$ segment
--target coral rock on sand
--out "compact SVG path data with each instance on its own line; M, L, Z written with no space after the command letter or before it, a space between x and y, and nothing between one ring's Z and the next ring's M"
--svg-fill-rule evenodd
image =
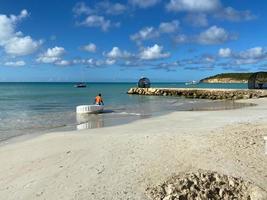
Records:
M161 185L151 188L147 188L147 193L150 198L154 200L214 200L267 200L267 193L263 190L252 183L241 179L217 173L218 172L204 171L200 170L198 171L179 175L171 178L167 181Z

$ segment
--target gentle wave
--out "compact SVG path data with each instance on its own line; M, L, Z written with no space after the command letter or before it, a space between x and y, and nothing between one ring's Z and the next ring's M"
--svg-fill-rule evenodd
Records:
M113 114L117 115L115 114L120 115L130 115L141 116L142 114L141 113L137 113L125 112L122 112L118 113L111 113Z

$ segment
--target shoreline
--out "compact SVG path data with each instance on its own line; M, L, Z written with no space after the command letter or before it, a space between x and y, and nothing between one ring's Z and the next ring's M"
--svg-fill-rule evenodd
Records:
M0 195L6 199L46 199L103 199L147 199L145 189L149 186L154 186L161 183L174 174L199 169L215 170L223 173L244 178L267 190L267 158L264 152L264 138L267 128L265 124L267 115L264 111L267 107L267 99L252 99L239 101L259 104L254 107L245 107L241 109L217 111L181 111L142 120L138 120L131 123L117 126L77 131L50 133L12 144L0 146L0 160L2 164L0 168Z
M84 129L88 130L92 129L108 127L119 126L126 124L132 123L136 121L151 118L167 115L174 112L191 112L216 111L233 110L237 109L241 109L245 107L258 106L252 103L241 102L238 100L203 100L199 100L191 99L193 101L200 101L196 103L188 102L186 104L178 105L179 108L176 110L167 110L157 111L153 113L149 113L144 115L139 115L135 116L135 119L131 112L128 114L127 119L123 122L114 122L110 124L99 127L88 128L87 123L92 126L94 126L93 122L89 121L85 121L80 123L74 124L67 124L60 127L52 127L47 129L37 131L26 134L23 133L6 138L0 140L0 146L15 142L18 142L33 138L43 135L53 133L62 132L66 132L79 131ZM178 102L180 100L176 98L172 99ZM109 112L99 115L109 115ZM118 113L118 115L124 116L125 114ZM79 120L83 119L82 115ZM178 98L184 99L186 98L179 97ZM26 128L23 132L27 132ZM136 118L138 116L141 118ZM83 128L83 124L84 126L86 128ZM186 99L189 100L190 102L190 99ZM116 119L116 117L113 118Z

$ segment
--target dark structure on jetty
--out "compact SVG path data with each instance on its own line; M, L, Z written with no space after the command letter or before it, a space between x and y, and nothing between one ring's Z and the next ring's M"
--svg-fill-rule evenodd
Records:
M138 87L141 88L150 88L151 84L149 79L145 77L141 78L138 82Z
M253 73L250 77L248 81L248 88L251 89L267 89L267 72L255 72L257 73Z

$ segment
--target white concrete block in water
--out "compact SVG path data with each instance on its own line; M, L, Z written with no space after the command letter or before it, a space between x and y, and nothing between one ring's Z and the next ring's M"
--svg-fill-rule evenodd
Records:
M79 105L81 106L77 106L76 109L76 113L79 114L85 114L94 113L98 113L103 111L104 107L103 105Z

